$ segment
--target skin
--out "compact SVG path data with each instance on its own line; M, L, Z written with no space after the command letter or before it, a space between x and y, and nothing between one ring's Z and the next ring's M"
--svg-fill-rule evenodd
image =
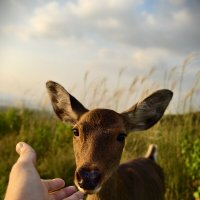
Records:
M17 161L12 168L9 179L6 195L4 200L22 200L26 199L33 200L83 200L83 194L77 190L74 186L64 187L65 183L64 180L58 178L51 180L41 180L39 175L35 167L36 161L36 154L34 150L27 144L23 142L21 142L16 145L16 150L19 155L19 157Z

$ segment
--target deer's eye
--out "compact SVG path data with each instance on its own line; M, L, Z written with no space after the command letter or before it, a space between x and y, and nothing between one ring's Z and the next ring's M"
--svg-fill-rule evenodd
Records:
M127 135L124 133L119 133L117 137L117 141L120 142L124 142Z
M73 128L72 130L74 134L74 136L77 136L75 137L79 136L79 132L77 128Z

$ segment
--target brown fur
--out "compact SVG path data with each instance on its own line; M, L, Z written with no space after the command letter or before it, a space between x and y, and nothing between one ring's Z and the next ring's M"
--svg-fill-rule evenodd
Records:
M73 142L76 164L75 183L79 189L87 193L87 200L164 200L164 178L162 170L153 160L154 148L147 153L149 155L145 158L138 158L124 164L119 165L125 142L124 143L123 136L131 131L138 131L147 129L154 125L162 116L172 97L172 92L168 90L161 90L157 91L139 103L133 106L128 110L120 114L112 110L106 109L97 109L89 111L77 100L72 96L61 86L55 82L49 81L47 84L47 88L51 99L54 110L60 119L65 122L70 122L74 125L75 133Z
M112 176L104 185L99 193L95 195L89 195L87 200L111 200L109 199L118 200L164 200L164 176L161 168L153 161L149 159L143 158L138 158L127 163L121 164L117 170Z

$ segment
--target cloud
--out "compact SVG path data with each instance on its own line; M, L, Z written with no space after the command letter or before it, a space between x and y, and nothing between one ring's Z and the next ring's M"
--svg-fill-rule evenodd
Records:
M189 14L188 10L184 9L183 10L179 10L179 11L173 13L173 19L174 19L176 24L180 24L179 23L184 26L186 24L187 24L191 23L191 19L192 21L190 13Z
M154 67L160 65L162 65L167 59L167 58L171 57L172 58L173 56L170 52L164 49L156 48L151 48L149 49L138 49L132 52L132 57L134 65L138 67L139 68L143 68Z
M111 16L116 14L123 13L132 7L133 7L137 5L143 1L141 0L100 0L102 1L96 0L92 0L94 1L88 0L80 0L76 3L71 3L72 12L76 15L85 18L89 18L94 17L94 18L98 17Z
M198 25L199 21L200 15L196 8L199 4L190 4L185 0L152 1L150 7L147 0L92 0L79 0L75 1L69 0L67 1L43 2L43 4L38 4L28 17L26 22L20 24L7 26L5 30L22 38L28 40L49 40L61 45L65 45L69 48L78 48L77 52L84 53L83 57L87 57L87 59L80 58L84 66L106 66L104 67L115 66L119 67L126 66L133 66L138 69L141 68L143 69L154 66L163 66L174 65L174 61L179 62L189 53L193 51L200 51L200 29ZM85 51L79 51L80 47L85 48Z
M169 2L176 5L180 5L184 3L186 1L184 0L169 0Z
M47 4L35 9L34 14L29 19L26 24L20 25L8 26L6 30L17 34L24 38L26 38L69 39L73 37L80 39L90 38L96 40L106 40L112 43L122 43L126 45L130 45L136 47L151 47L164 48L176 51L188 52L198 50L200 45L200 29L198 25L200 14L193 10L194 6L188 6L184 0L170 0L166 1L152 2L152 7L155 7L153 11L148 9L146 1L138 0L133 1L129 0L120 0L116 1L112 0L92 0L79 0L77 1L67 1L66 3L62 3L59 1L47 3ZM169 10L165 8L169 6Z

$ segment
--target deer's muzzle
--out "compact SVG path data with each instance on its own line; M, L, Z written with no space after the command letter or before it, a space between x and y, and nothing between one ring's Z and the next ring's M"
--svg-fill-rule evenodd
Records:
M90 193L94 193L91 191L95 191L98 186L100 182L101 176L101 174L99 170L92 170L85 168L81 168L76 172L75 177L76 175L76 181L78 185L78 187L85 191L85 192Z

